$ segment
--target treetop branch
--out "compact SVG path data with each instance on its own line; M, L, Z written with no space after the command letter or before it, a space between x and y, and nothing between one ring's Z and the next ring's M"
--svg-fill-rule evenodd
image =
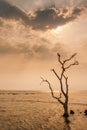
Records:
M63 65L64 64L69 61L77 55L77 53L74 53L71 57L63 61Z
M61 56L58 52L57 54L59 63L62 65L63 65L63 62L61 60Z
M65 66L65 70L69 68L74 65L79 65L79 63L80 62L76 61L75 62L66 67Z

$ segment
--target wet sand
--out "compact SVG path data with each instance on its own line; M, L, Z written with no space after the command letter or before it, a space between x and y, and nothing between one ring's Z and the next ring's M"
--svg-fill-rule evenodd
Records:
M87 91L79 91L70 93L69 104L69 109L71 109L75 111L75 114L70 116L69 118L70 122L69 124L66 124L64 118L62 117L63 111L62 107L56 100L52 98L50 93L46 92L32 91L0 91L0 130L87 130L87 116L84 116L84 110L87 109Z

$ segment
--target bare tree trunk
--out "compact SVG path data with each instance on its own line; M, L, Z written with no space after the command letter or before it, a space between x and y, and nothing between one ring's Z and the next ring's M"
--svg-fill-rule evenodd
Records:
M64 107L64 112L63 116L66 117L70 116L69 115L68 110L68 102L67 100L64 104L63 109Z

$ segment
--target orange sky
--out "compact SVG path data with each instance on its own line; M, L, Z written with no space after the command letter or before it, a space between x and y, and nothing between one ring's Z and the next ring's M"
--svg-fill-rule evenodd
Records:
M1 89L29 89L38 90L36 89L43 90L48 90L48 88L45 84L41 85L40 84L41 81L40 76L42 76L50 81L56 90L58 88L57 79L50 70L52 68L60 69L57 62L57 58L56 53L60 52L63 58L68 58L72 54L76 52L78 53L77 58L79 62L79 66L75 66L68 71L69 79L70 89L87 89L87 79L86 81L87 73L87 45L87 16L86 18L87 10L87 0L76 0L78 1L73 0L67 1L69 0L62 0L61 2L58 0L36 0L26 0L26 4L24 0L0 0L0 56L0 83Z

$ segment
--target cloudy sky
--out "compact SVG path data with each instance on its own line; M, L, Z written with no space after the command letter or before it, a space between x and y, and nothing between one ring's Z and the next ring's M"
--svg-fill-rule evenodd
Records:
M0 89L19 89L48 90L46 84L40 85L41 80L40 77L41 76L49 80L54 85L54 89L57 89L59 85L56 83L58 82L56 78L50 70L51 68L55 68L57 71L61 68L57 62L57 58L56 53L59 52L63 58L67 58L73 53L77 52L77 59L80 63L79 66L74 66L68 71L70 87L72 89L87 89L87 79L86 81L87 73L87 35L87 0L32 0L0 0Z

